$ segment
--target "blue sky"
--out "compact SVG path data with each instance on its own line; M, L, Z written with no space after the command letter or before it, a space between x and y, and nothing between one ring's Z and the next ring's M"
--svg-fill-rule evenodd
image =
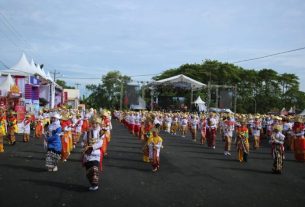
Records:
M19 59L23 50L31 58L40 63L44 63L46 70L58 70L65 77L90 77L97 78L111 70L119 70L123 74L131 76L146 74L156 74L170 68L174 68L186 63L200 63L206 59L213 59L225 62L233 62L301 47L305 47L305 0L170 0L45 0L0 0L0 11L8 20L13 27L21 34L22 38L15 34L4 24L2 15L0 18L0 60L9 66L13 66ZM305 91L305 50L258 60L236 64L248 69L272 68L279 73L294 73L300 78L301 90ZM86 84L97 83L99 79L83 80L65 80L70 84L81 83L83 89ZM135 80L150 80L151 76L134 77ZM0 63L0 70L4 68Z

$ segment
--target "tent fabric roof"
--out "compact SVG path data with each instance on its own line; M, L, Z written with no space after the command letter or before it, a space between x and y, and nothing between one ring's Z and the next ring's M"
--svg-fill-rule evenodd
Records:
M305 116L305 108L299 115L301 116Z
M50 73L48 71L47 73L46 78L51 81L54 82L52 78L51 77Z
M192 85L193 89L199 89L206 86L206 84L204 84L191 78L181 74L172 77L160 80L154 82L153 84L157 85L166 84L182 83L186 83L188 85L184 87L192 88L191 87Z
M5 74L18 75L22 75L26 76L31 74L31 67L24 53L23 53L19 61L14 66L9 69L5 70L2 70L1 73Z
M3 81L0 86L0 90L2 91L2 95L6 96L4 95L6 95L9 90L10 92L11 85L12 87L15 83L13 79L9 73L6 79L6 80Z
M192 103L197 104L205 104L205 103L201 98L199 95L198 98Z
M31 66L28 61L24 53L23 53L18 63L16 64L12 67L10 69L18 71L27 73L31 73L31 71L32 73Z
M45 79L47 79L45 72L41 69L39 64L36 64L36 69L38 74Z
M34 60L32 59L30 64L28 61L25 54L23 53L19 61L15 65L10 68L6 70L1 70L1 73L6 74L16 75L25 76L37 74L46 79L48 79L47 78L46 74L42 70L39 65L38 63L36 67Z

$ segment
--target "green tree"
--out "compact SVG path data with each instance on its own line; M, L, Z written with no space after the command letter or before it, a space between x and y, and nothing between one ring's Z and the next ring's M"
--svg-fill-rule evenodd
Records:
M92 92L89 96L86 101L89 106L96 108L105 107L110 109L119 108L120 104L121 89L127 88L126 87L126 86L131 80L132 79L128 76L123 75L118 71L111 71L106 74L102 76L100 84L96 85L91 84L86 86L87 89Z
M56 82L56 83L65 89L75 89L75 87L69 86L68 86L64 80L57 79Z
M299 78L293 74L286 73L282 74L279 74L272 69L262 69L260 70L246 69L228 63L224 63L214 60L206 60L201 64L185 64L175 69L170 69L165 71L161 74L153 78L154 80L158 80L170 77L176 75L183 74L203 83L207 84L209 81L211 84L228 85L237 85L238 92L237 101L237 112L246 113L254 113L256 104L257 113L265 113L274 109L279 110L283 107L289 108L294 106L298 109L303 109L305 106L305 97L303 92L299 91ZM167 88L160 89L162 94L171 94L184 96L187 100L189 93L185 91L181 92L176 89L171 89ZM207 94L207 89L198 92L202 94ZM212 94L216 92L212 90ZM215 102L215 100L211 100L211 102Z

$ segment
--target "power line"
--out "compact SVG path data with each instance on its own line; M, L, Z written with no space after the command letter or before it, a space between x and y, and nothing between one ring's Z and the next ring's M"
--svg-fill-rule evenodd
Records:
M301 48L294 49L286 51L275 53L259 57L247 59L242 60L233 62L231 63L234 64L244 62L250 61L254 60L261 59L274 56L282 54L289 53L301 50L304 50L305 48L305 47L301 47Z
M56 75L61 73L55 70L54 71L49 73L53 74L53 81L56 82Z
M7 27L14 35L16 37L24 43L24 46L28 47L26 48L20 47L11 37L4 32L3 33L10 42L23 52L25 52L26 49L27 51L27 52L33 55L33 53L36 57L40 57L40 59L43 59L39 54L35 52L35 50L22 34L13 26L5 15L0 10L0 18L1 16L0 20L2 20L3 25ZM51 69L53 68L48 67Z
M4 63L4 62L0 60L0 63L5 67L8 69L10 68ZM1 71L1 70L0 69L0 71Z
M15 35L17 37L22 41L29 47L31 47L31 46L15 28L9 21L7 17L0 11L0 15L2 16L2 20L9 30L11 30ZM32 47L31 49L33 49Z
M99 80L102 78L98 77L100 78L94 77L62 77L59 79L90 79ZM160 73L156 74L144 74L140 75L128 76L132 78L134 77L138 77L149 76L159 75Z
M75 83L77 90L81 84L79 83Z

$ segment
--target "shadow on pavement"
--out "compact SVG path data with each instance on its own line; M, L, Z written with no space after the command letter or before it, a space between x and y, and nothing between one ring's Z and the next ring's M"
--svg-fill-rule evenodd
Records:
M44 168L34 167L30 166L18 165L5 164L1 164L1 166L8 167L8 168L24 170L32 172L38 172L36 173L46 172L46 169Z
M106 163L105 162L105 166L108 167L112 167L128 170L132 170L144 172L148 172L151 171L151 168L143 169L144 168L140 168L129 166L119 166ZM150 167L150 165L148 166Z
M43 186L51 187L55 187L61 189L69 191L80 192L88 192L88 190L87 186L78 185L78 184L65 183L53 181L41 180L26 179L22 179L21 181L26 182L28 182Z
M228 170L241 171L251 172L265 174L272 174L271 170L269 171L256 169L240 168L232 168L228 167L230 168L224 167L217 167L217 168L225 170ZM245 163L244 165L246 165Z
M232 162L236 162L237 164L238 160L237 159L233 159L235 158L231 156L231 157L216 158L210 157L189 157L187 158L194 159L198 159L213 160L221 161L228 162L226 161Z

